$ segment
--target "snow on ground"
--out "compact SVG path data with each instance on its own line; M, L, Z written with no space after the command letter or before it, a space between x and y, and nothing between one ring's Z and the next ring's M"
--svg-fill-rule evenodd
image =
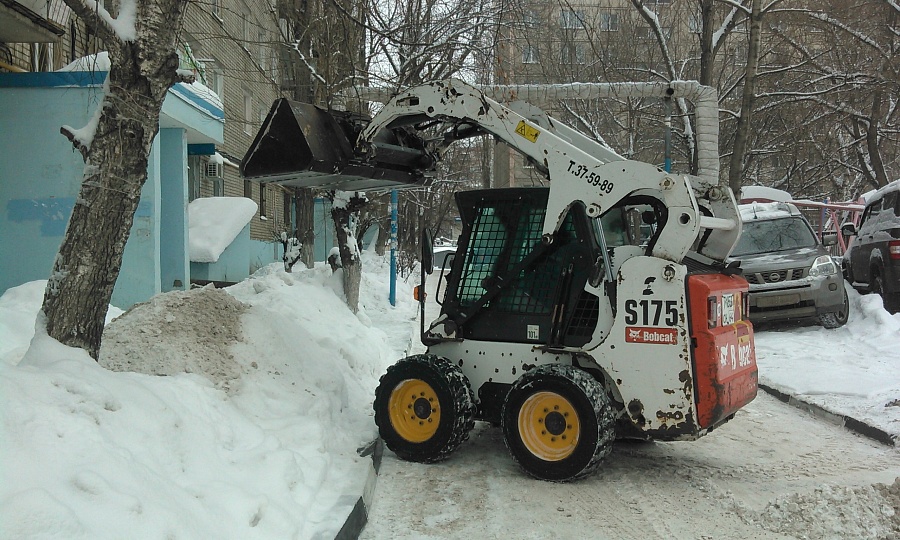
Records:
M109 323L99 365L80 350L64 347L41 332L31 341L44 284L29 284L10 290L0 298L0 405L0 538L110 539L115 538L310 538L325 531L334 536L346 516L332 510L346 505L345 494L360 494L370 465L356 451L376 436L370 404L378 378L387 366L406 354L414 331L415 309L408 284L398 283L398 307L388 305L387 261L366 253L359 314L353 315L344 304L340 276L324 266L287 275L279 264L266 267L247 280L224 291L208 288L160 295Z
M837 414L849 416L885 431L900 442L900 314L892 315L885 311L880 297L873 294L861 295L848 286L851 308L849 320L846 326L831 331L817 326L779 325L762 325L756 329L756 351L761 383Z
M406 354L417 327L409 283L398 283L398 308L388 305L387 260L365 253L360 313L352 315L343 302L340 277L324 265L288 274L276 263L225 291L208 288L163 294L110 322L99 365L81 351L64 347L40 332L32 339L44 284L37 282L10 289L0 299L0 538L110 539L115 538L306 538L338 531L345 515L330 510L347 503L341 496L361 493L368 463L356 451L376 435L370 405L378 377L388 365ZM761 381L842 414L848 414L900 435L900 315L887 315L876 296L860 296L851 290L852 312L848 326L834 331L811 327L767 327L756 334ZM817 503L799 494L773 510L814 507ZM862 496L822 490L821 498Z

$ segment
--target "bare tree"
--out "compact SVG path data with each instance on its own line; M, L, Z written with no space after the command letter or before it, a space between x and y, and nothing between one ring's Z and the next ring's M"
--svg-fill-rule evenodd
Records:
M147 166L153 140L159 130L159 115L167 90L179 80L176 47L186 0L141 0L120 2L117 12L109 13L101 5L89 0L65 0L67 4L80 19L106 43L111 65L105 84L106 93L95 124L80 130L61 129L85 159L82 185L46 289L42 306L49 335L64 344L85 349L94 359L98 357L105 316L118 274L142 188L147 178Z

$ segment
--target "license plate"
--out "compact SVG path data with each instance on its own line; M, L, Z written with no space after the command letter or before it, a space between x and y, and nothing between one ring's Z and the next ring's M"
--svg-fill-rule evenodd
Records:
M783 306L797 304L800 300L799 295L795 294L788 294L786 295L775 295L760 297L757 300L756 305L761 308Z
M721 318L723 326L735 324L735 295L733 294L723 294L721 301L722 311Z

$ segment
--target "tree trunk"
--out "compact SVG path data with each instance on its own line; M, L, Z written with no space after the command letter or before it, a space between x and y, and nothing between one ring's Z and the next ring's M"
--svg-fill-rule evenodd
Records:
M734 146L730 161L729 174L729 185L735 195L739 195L741 185L746 153L749 141L752 112L755 102L755 88L758 70L761 21L760 0L753 0L750 21L748 55L744 81L741 110L737 123Z
M313 268L315 260L315 225L314 221L315 201L314 192L312 189L300 188L296 188L294 199L296 218L296 225L297 229L296 234L303 247L301 253L301 260L307 268Z
M122 41L97 15L93 9L74 0L67 0L67 4L104 39L109 51L111 66L106 85L107 91L93 141L80 141L70 130L61 130L84 156L85 166L81 188L46 289L42 306L49 336L66 345L85 349L94 359L98 358L106 313L121 266L123 254L140 198L141 189L147 178L147 166L152 144L159 128L159 114L167 91L177 80L178 59L174 49L184 10L183 0L138 3L139 35L132 41Z
M358 311L359 290L362 270L359 252L356 237L356 223L360 209L364 207L366 199L355 194L337 192L333 198L333 204L331 212L335 230L335 238L340 254L343 271L343 280L345 296L348 306L354 314Z

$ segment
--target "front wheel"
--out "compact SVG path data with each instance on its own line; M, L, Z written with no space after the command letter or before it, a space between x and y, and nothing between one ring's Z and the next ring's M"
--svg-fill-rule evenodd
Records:
M845 287L843 290L843 302L841 308L835 311L822 314L820 317L820 321L823 327L827 329L835 329L843 326L847 323L849 316L849 298Z
M380 435L387 447L403 460L428 463L444 460L468 438L469 433L474 426L474 397L467 380L459 368L446 359L430 354L407 357L391 366L382 377L376 390L374 405L375 419Z
M610 453L615 436L615 415L603 386L585 371L572 366L551 364L538 367L525 374L513 385L504 402L501 422L506 444L514 460L530 475L539 479L560 482L576 480L588 475L598 468L602 459Z

